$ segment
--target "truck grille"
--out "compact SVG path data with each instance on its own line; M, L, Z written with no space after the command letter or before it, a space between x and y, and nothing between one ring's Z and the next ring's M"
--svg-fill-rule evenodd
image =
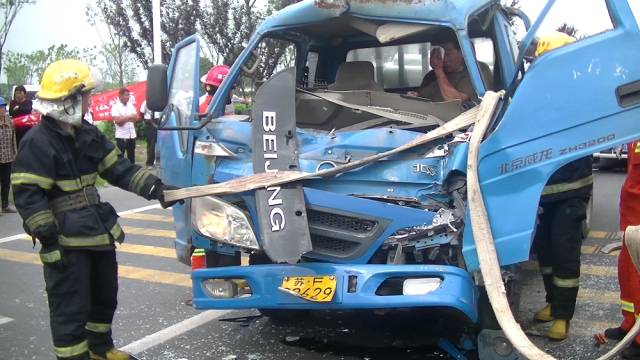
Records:
M344 240L318 235L312 234L311 239L314 252L321 253L325 253L329 255L342 254L349 253L353 251L359 244L355 242Z
M366 250L379 236L384 227L377 220L367 219L315 209L307 208L307 213L312 245L314 254L329 256L340 258L349 258L354 257Z
M375 227L377 223L376 221L367 220L338 214L319 211L308 208L307 213L310 227L316 225L353 233L362 234L371 232Z

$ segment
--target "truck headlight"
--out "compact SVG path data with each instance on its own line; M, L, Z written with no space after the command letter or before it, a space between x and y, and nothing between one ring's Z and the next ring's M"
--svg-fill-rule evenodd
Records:
M191 214L192 222L195 227L201 234L211 237L217 241L245 248L260 249L250 222L243 211L233 205L214 197L200 197L192 199Z

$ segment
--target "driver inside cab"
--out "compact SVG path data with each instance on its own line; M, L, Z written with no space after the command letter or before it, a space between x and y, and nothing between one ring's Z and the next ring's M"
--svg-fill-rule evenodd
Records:
M430 65L432 69L425 76L418 90L408 92L407 95L425 98L435 102L458 100L463 102L472 101L477 102L478 98L470 78L459 43L454 37L449 37L438 44L438 46L433 47L430 53ZM478 63L486 89L492 89L492 74L488 65L482 62Z

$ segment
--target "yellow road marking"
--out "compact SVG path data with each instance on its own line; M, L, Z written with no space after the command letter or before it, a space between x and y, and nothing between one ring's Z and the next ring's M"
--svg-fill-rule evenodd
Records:
M607 232L603 231L599 231L591 230L588 235L589 238L600 239L605 239L607 235Z
M581 300L589 300L597 303L608 304L616 304L616 305L620 303L620 293L616 291L607 291L596 289L584 288L580 288L578 295L578 303Z
M140 268L131 266L119 265L118 273L120 277L164 284L187 287L191 287L192 284L190 274L183 274L164 271Z
M141 268L123 265L119 265L118 270L119 277L123 278L139 280L156 283L187 287L191 286L190 274L184 274L165 271ZM37 253L32 253L20 251L16 251L7 249L0 249L0 259L14 262L41 265L41 262Z
M136 220L154 221L159 222L166 222L173 223L173 218L169 216L158 215L154 214L136 213L132 213L121 216L121 218Z
M589 238L603 240L618 240L622 239L622 232L620 231L599 231L593 230L589 232L588 237Z
M599 252L599 247L597 246L582 245L581 248L581 253L584 254L595 254L598 250Z
M138 235L158 237L173 239L177 238L174 230L164 230L144 228L125 226L123 228L125 235Z
M617 266L611 266L589 265L584 265L584 263L581 267L581 274L591 275L598 276L604 276L617 277Z
M117 244L117 251L122 252L138 254L143 255L148 255L175 259L176 257L175 249L171 248L151 246L145 245L136 244L132 244L125 242L121 244ZM23 238L23 240L31 241L31 239Z
M156 256L169 258L176 259L176 253L174 248L168 248L151 246L135 244L129 244L125 242L124 244L117 245L117 250L120 251L130 253Z

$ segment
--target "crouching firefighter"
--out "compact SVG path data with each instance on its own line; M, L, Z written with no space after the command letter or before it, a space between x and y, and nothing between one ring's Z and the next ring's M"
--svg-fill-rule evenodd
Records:
M82 119L88 108L90 91L98 85L96 74L85 64L76 60L60 60L49 65L43 75L33 108L43 115L42 121L23 138L11 175L16 206L23 220L23 225L28 234L41 242L40 257L42 262L50 312L50 322L55 354L58 359L100 359L117 360L130 358L128 354L114 348L111 325L117 304L117 265L115 251L115 242L121 243L125 237L123 231L117 222L118 217L112 205L101 201L95 183L98 175L114 185L149 199L158 199L165 208L175 203L164 201L163 191L177 188L162 183L157 177L124 159L118 159L116 148L97 128Z

